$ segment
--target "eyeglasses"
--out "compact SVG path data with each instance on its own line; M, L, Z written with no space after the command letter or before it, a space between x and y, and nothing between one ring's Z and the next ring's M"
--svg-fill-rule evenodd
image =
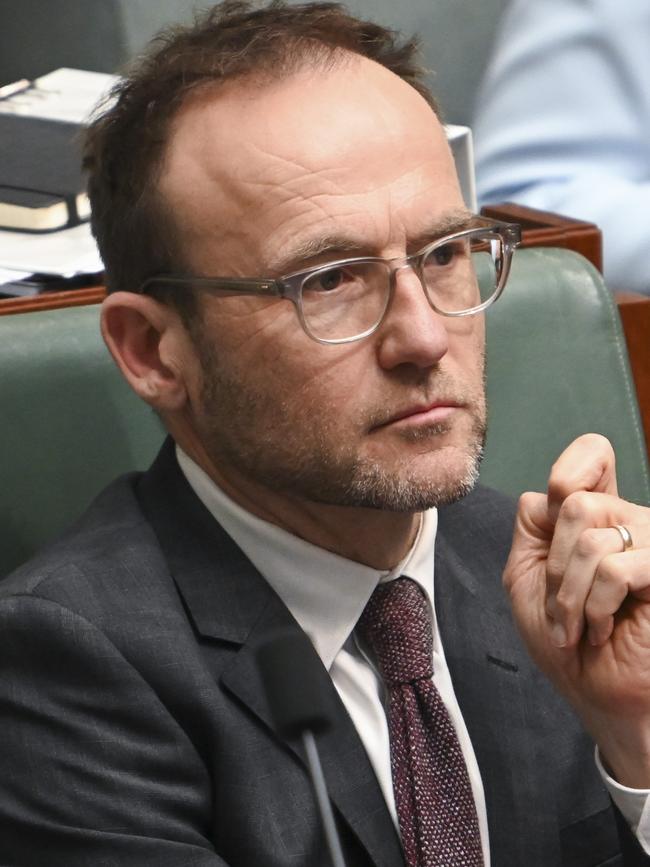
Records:
M514 251L520 240L520 226L477 216L472 218L469 227L436 240L412 255L388 259L374 257L345 259L287 275L278 279L244 279L165 274L147 278L138 289L140 293L151 292L156 287L181 286L214 292L222 296L245 295L273 296L287 299L294 304L302 327L309 337L322 344L349 343L371 335L380 327L389 308L395 287L395 275L400 269L411 268L417 274L431 308L439 314L450 317L464 317L482 312L499 298L506 283Z

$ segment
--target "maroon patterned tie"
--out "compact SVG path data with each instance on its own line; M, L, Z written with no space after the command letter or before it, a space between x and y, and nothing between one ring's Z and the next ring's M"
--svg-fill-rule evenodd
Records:
M387 690L392 776L399 824L408 867L484 867L477 815L466 766L459 741L444 704L432 680L433 669L431 620L426 598L416 583L407 578L400 578L377 586L359 621L358 627L374 654Z

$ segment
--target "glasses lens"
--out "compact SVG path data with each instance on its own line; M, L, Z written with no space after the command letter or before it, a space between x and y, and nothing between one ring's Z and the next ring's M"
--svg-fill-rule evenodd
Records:
M443 243L432 249L423 262L422 273L430 299L438 310L449 313L458 313L475 308L490 300L497 290L502 257L502 245L500 237L490 230L479 231Z
M390 290L390 271L383 263L352 263L322 269L309 276L302 285L302 306L305 323L314 336L323 340L344 340L359 336L372 329L381 320L388 301Z

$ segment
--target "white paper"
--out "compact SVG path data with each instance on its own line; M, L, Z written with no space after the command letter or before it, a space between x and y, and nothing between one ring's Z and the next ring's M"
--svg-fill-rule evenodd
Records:
M447 124L445 129L454 159L464 201L468 208L475 212L477 208L477 204L474 157L472 131L468 126Z
M31 87L0 102L0 113L10 113L61 121L80 123L88 122L94 110L118 80L118 76L109 74L62 67L35 80Z
M6 283L24 279L27 277L31 276L31 272L27 272L0 268L0 287Z
M0 269L10 269L69 277L84 273L97 273L103 271L103 265L88 223L84 223L71 228L44 234L35 234L10 231L0 231Z
M24 272L49 274L67 277L85 273L98 273L104 269L88 222L71 228L44 234L37 234L0 230L0 269L13 269ZM86 121L96 105L119 78L114 75L63 67L36 79L31 87L0 102L0 112L79 123Z

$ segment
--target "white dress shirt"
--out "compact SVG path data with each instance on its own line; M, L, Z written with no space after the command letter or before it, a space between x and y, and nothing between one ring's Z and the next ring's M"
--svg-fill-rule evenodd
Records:
M357 643L354 629L377 584L406 575L420 585L430 605L433 629L433 679L447 709L458 736L466 763L477 810L485 867L490 867L489 841L484 790L476 758L454 691L437 627L434 603L434 551L437 528L437 511L433 509L424 513L415 543L403 561L391 571L380 571L315 546L253 515L233 501L177 446L179 465L196 495L273 588L310 639L329 674L357 730L373 767L393 820L398 827L391 775L389 735L384 705L384 688L376 668ZM635 832L643 812L643 826L650 826L650 811L644 794L619 786L606 773L598 761L598 767L612 796ZM647 828L638 838L650 854L650 835Z

